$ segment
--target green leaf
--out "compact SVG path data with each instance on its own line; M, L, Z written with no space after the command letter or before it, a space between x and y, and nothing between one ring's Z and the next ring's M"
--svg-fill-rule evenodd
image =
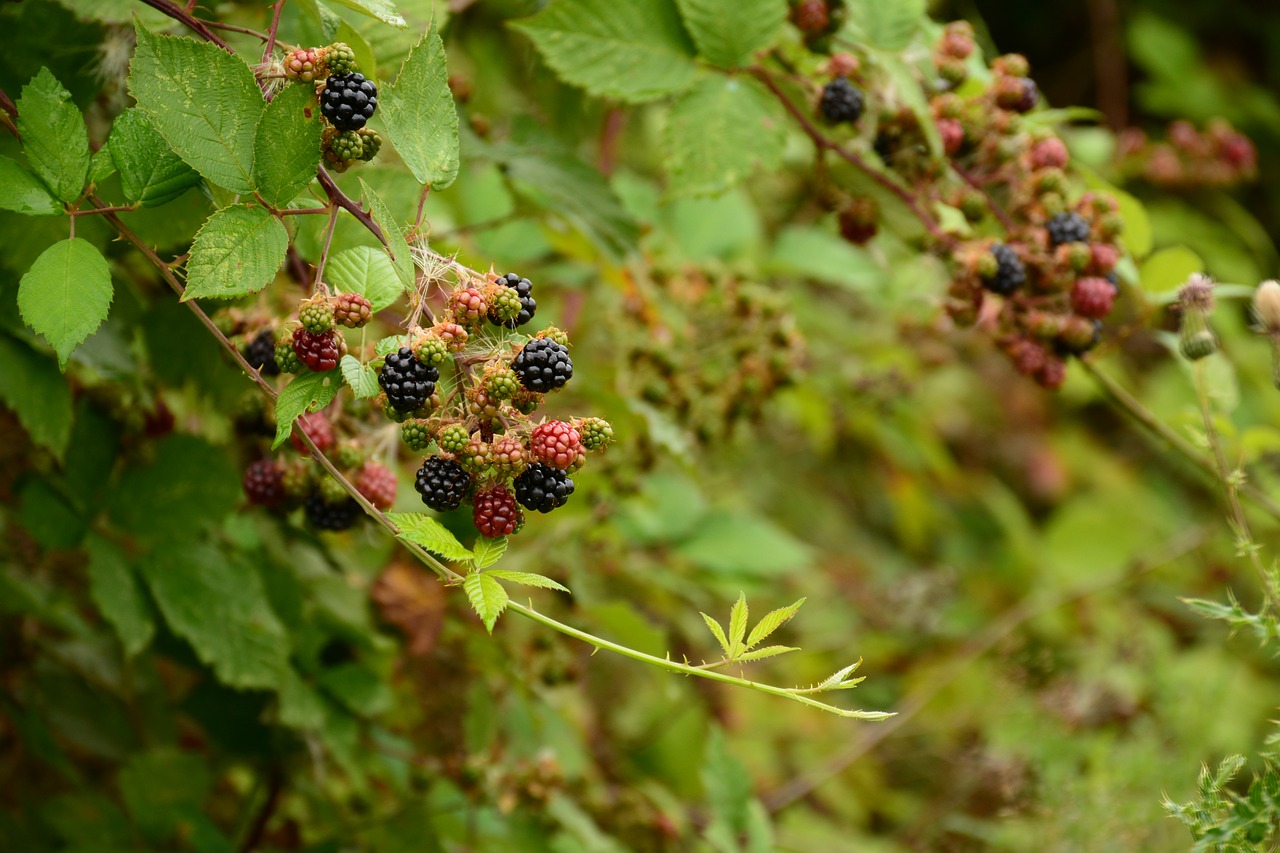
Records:
M252 189L252 170L255 135L265 104L251 70L243 61L212 44L185 38L156 35L135 21L138 43L128 82L129 91L173 150L207 180L234 193L249 193Z
M1187 280L1192 274L1203 271L1204 263L1198 254L1185 246L1175 246L1160 250L1150 255L1142 263L1139 270L1142 287L1148 293L1158 295L1175 293Z
M4 367L0 372L0 401L13 412L34 443L49 449L59 461L63 458L72 429L73 409L71 391L54 361L4 333L0 333L0 362Z
M394 703L394 695L388 685L375 673L365 666L349 662L326 670L316 679L319 685L353 712L366 717L376 716L390 709Z
M208 544L198 543L160 550L141 563L142 572L165 619L174 633L188 641L201 661L213 668L220 681L234 688L275 689L288 666L289 636L271 609L262 582L251 562L232 559Z
M747 648L751 648L770 635L794 616L807 599L802 598L788 606L771 611L764 616L751 631L746 642Z
M926 20L927 6L926 0L893 0L893 2L870 2L854 4L853 24L860 28L865 39L873 46L887 52L896 52L905 48Z
M790 652L799 650L799 647L793 647L773 645L774 646L766 646L756 650L743 652L734 659L739 662L748 662L767 658Z
M89 558L88 569L91 597L102 614L115 629L127 657L135 656L149 644L155 633L155 624L152 611L141 591L125 554L114 544L96 535L91 535L83 544Z
M787 0L677 0L681 15L702 57L712 64L726 68L733 68L749 63L754 54L772 46L781 33L787 17Z
M731 609L728 635L730 646L729 658L736 658L739 652L743 650L743 641L746 634L749 612L744 593L740 592L739 597Z
M152 751L133 755L120 771L119 784L122 797L140 831L151 840L160 841L177 830L182 820L181 813L184 808L199 809L212 786L212 775L204 758L191 752L181 752L173 748L161 748Z
M233 510L241 494L239 473L231 459L224 451L194 436L174 433L158 443L150 464L128 468L107 498L113 520L122 527L136 535L162 539L188 535L202 527L218 524L226 514Z
M406 58L394 83L387 87L380 100L379 106L388 135L398 154L420 184L428 184L437 191L448 186L455 180L459 167L458 116L449 87L444 47L433 20L431 27Z
M463 586L473 607L484 623L487 629L491 634L498 618L505 609L509 600L507 593L500 583L487 573L476 571L466 576Z
M459 542L451 532L434 518L422 513L387 513L388 517L400 530L399 538L419 545L435 554L453 561L470 563L475 559L474 554Z
M407 346L408 338L407 334L406 335L392 336L381 339L375 343L375 356L384 356L397 350L402 347Z
M473 558L478 569L484 569L498 562L506 552L509 542L506 536L492 539L481 536L473 547Z
M322 373L308 373L295 377L282 391L276 401L276 414L277 432L272 445L273 449L283 443L290 435L294 421L300 416L305 413L318 411L331 403L341 386L339 379L332 371Z
M33 173L17 162L6 157L0 156L0 209L8 210L27 215L43 216L64 214L63 208L44 185Z
M408 244L401 229L385 203L369 185L361 177L362 196L375 222L381 229L387 244L387 250L396 272L405 290L412 290L416 282L415 268Z
M407 23L397 10L395 5L387 0L327 0L331 4L341 6L362 13L392 26L402 29L408 27Z
M786 140L785 125L774 102L760 84L749 77L706 76L694 89L681 96L671 109L665 138L669 173L668 193L676 197L720 194L753 174L779 167Z
M45 250L21 280L17 300L24 321L51 344L58 355L59 365L64 371L71 352L98 328L107 315L113 296L111 277L106 261L98 249L86 240L75 238L59 241Z
M116 118L108 142L112 159L120 173L122 189L127 200L141 202L143 206L158 206L174 199L199 182L199 175L172 150L142 111L132 107Z
M624 4L609 0L555 0L535 16L514 25L530 37L548 65L565 81L598 96L612 97L630 103L641 103L683 90L693 81L696 69L693 59L693 50L672 0L630 0Z
M216 211L207 221L196 236L187 265L187 285L183 300L198 298L230 298L257 292L273 280L287 254L289 239L287 230L280 220L262 207L236 205Z
M359 246L337 253L330 258L325 268L326 282L343 292L356 293L366 296L375 312L389 307L405 292L405 288L387 252L370 246Z
M730 828L733 837L746 830L748 808L752 798L750 775L730 751L722 730L718 727L712 727L707 742L701 777L708 802L714 814Z
M721 625L712 617L705 613L700 613L711 632L722 648L726 657L732 657L730 650L731 646L727 638Z
M753 575L768 575L807 565L812 557L812 549L762 516L725 512L710 514L693 538L679 544L677 553L709 571Z
M380 390L377 375L370 367L351 355L344 355L340 362L340 368L344 379L358 400L376 397Z
M569 593L569 589L550 578L538 574L518 571L493 569L487 573L491 576L519 584Z
M71 95L47 68L42 67L39 73L24 87L16 105L18 109L17 126L22 136L23 148L31 166L58 199L70 203L80 198L87 181L90 162L90 154L87 131L81 113L71 100Z
M264 109L256 129L252 177L255 188L267 202L281 208L302 192L315 177L321 154L321 124L318 118L314 92L310 86L290 86L279 93Z

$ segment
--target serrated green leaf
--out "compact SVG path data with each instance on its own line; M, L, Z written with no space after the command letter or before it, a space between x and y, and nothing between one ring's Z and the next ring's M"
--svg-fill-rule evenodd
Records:
M323 373L307 373L296 377L285 387L276 400L276 416L277 430L273 445L273 449L283 443L290 435L294 421L300 416L305 413L318 411L331 403L341 386L340 380L333 370Z
M18 306L25 322L51 344L58 355L59 365L64 371L71 352L98 328L107 315L113 296L112 282L107 262L98 249L86 240L76 238L59 241L45 250L21 280L18 293Z
M728 635L730 644L729 657L736 658L743 649L743 641L745 637L749 614L749 610L745 598L745 594L741 592L731 609Z
M715 638L722 648L726 657L732 657L730 651L731 647L722 627L714 618L705 613L700 613L705 622Z
M49 449L59 461L64 457L72 427L73 409L71 391L54 361L4 333L0 333L0 363L5 367L0 372L0 401L14 413L34 443Z
M357 399L365 399L377 396L380 390L377 375L370 367L351 355L344 355L341 360L339 365L344 379Z
M97 185L106 180L118 170L111 154L109 145L104 145L92 155L89 173L89 183Z
M88 555L88 571L91 597L101 613L115 629L127 657L136 656L149 644L155 632L155 623L152 611L141 591L125 554L114 544L96 535L90 535L83 545Z
M746 647L751 648L770 635L794 616L807 599L802 598L792 604L769 612L762 618L752 630L746 641Z
M183 300L198 298L230 298L257 292L272 281L286 257L289 239L287 230L280 220L262 207L236 205L216 211L207 221L196 236L187 265L187 285Z
M743 765L731 752L722 730L718 727L712 727L707 740L701 775L708 802L714 814L729 827L731 837L735 838L746 829L748 810L752 797L750 776ZM730 849L738 848L735 843Z
M448 186L455 180L459 167L458 116L448 84L445 51L435 22L406 58L394 83L387 87L380 100L380 109L390 141L417 181L438 190Z
M90 158L87 130L81 113L71 100L71 95L46 67L42 67L38 74L23 88L17 103L17 127L22 136L23 149L32 168L58 199L70 203L80 198L87 182Z
M481 536L473 547L473 558L478 569L484 569L498 562L505 553L509 544L507 537L500 537L492 539Z
M491 634L497 620L506 607L509 600L507 592L498 581L487 573L476 571L466 576L463 583L464 589L473 607L484 623L487 629Z
M422 513L388 513L388 517L400 530L399 538L415 543L437 555L453 561L469 563L474 560L474 554L459 542L450 531L434 518Z
M514 25L530 37L545 61L563 80L598 96L612 97L630 103L642 103L685 89L695 76L694 51L672 0L630 0L624 4L609 0L555 0L535 16Z
M383 338L375 343L375 356L384 356L399 349L407 345L408 336L404 335Z
M788 9L786 0L676 0L685 24L698 48L700 55L710 63L725 68L734 68L748 63L756 52L770 48L783 31Z
M142 538L162 539L189 535L202 528L218 524L235 506L240 497L240 473L224 451L195 436L175 432L159 442L149 464L128 468L106 499L115 524Z
M494 569L488 572L491 576L519 584L569 593L570 590L552 579L538 574L518 571Z
M361 294L367 298L375 312L389 307L405 292L405 288L387 252L371 246L359 246L339 252L331 257L326 265L325 272L327 283L344 292Z
M186 38L157 35L135 22L138 43L128 82L129 92L173 150L206 179L234 193L252 192L252 170L255 135L265 102L250 69L243 61L212 44Z
M6 157L0 156L0 209L8 210L27 215L42 216L63 214L64 210L57 200L33 173L17 162Z
M734 658L735 661L742 662L748 662L767 658L790 652L799 650L799 647L793 647L775 645L762 647L758 649L741 653Z
M1153 253L1144 260L1139 269L1140 280L1144 291L1156 295L1174 292L1184 284L1193 273L1201 272L1204 268L1204 262L1196 252L1184 246L1172 246Z
M891 2L871 2L854 4L852 22L859 27L865 40L875 47L888 52L900 51L907 46L926 20L927 5L926 0L895 0Z
M282 207L302 192L315 177L321 154L321 127L314 92L309 86L290 86L279 93L264 109L256 129L252 172L254 186L263 199L277 207Z
M387 0L326 0L331 4L341 6L361 13L398 28L405 28L408 24L398 12L395 5Z
M840 689L847 689L855 686L864 678L850 679L847 677L860 667L862 660L858 661L841 669L811 689L811 692L822 692Z
M381 197L361 178L360 183L363 198L369 209L371 216L382 231L387 243L387 250L396 273L404 289L411 290L415 286L416 278L415 268L408 244L400 227Z
M158 206L176 198L200 180L199 175L172 150L142 111L136 108L130 108L116 118L108 142L112 159L120 173L121 183L125 198L132 202L141 202L143 206Z
M669 172L668 193L676 197L720 194L753 174L778 168L786 141L786 126L777 106L760 84L750 77L707 76L694 88L679 98L671 109L665 138Z

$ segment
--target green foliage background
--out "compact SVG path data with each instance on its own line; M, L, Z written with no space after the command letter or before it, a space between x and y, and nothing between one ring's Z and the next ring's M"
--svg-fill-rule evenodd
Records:
M388 96L379 120L397 151L338 179L349 195L386 201L379 222L410 220L423 181L434 242L478 269L515 269L539 282L540 313L572 327L577 378L552 411L601 413L621 436L604 463L582 472L574 502L515 537L501 568L554 576L574 595L528 590L539 609L650 654L701 661L720 656L699 612L724 620L741 590L758 614L808 599L775 639L803 651L743 667L750 679L808 685L863 657L855 706L899 712L883 724L845 720L770 697L657 671L506 616L490 637L459 590L444 591L377 529L321 537L242 506L232 416L249 385L140 257L96 217L79 217L65 252L106 256L114 295L101 303L101 269L77 264L71 313L32 317L18 283L47 248L68 238L65 217L0 212L0 519L0 848L16 850L717 850L1178 850L1191 839L1160 801L1194 798L1200 765L1262 750L1276 706L1274 651L1195 614L1179 598L1258 600L1257 580L1236 553L1217 486L1117 413L1078 365L1056 395L1019 378L985 338L937 322L948 271L916 245L919 229L886 203L881 234L867 248L848 245L811 195L812 151L753 79L708 72L740 65L775 36L785 3L751 0L740 28L716 28L711 0L439 3L287 2L280 29L295 44L347 41ZM1180 435L1201 429L1196 399L1162 302L1196 268L1239 286L1276 274L1277 19L1244 5L1202 30L1203 3L1124 3L1115 35L1128 57L1130 121L1155 129L1170 118L1227 116L1258 143L1263 171L1256 189L1178 194L1128 186L1123 338L1099 363ZM251 127L227 135L232 153L201 168L169 151L159 109L140 123L124 82L135 20L153 31L182 32L142 3L33 0L0 8L0 88L16 97L36 76L48 110L84 113L90 147L59 143L47 175L101 174L101 149L117 157L103 197L145 205L119 216L165 259L219 240L219 227L261 208L227 207L231 191L270 182L219 168L260 147ZM719 401L696 396L681 408L637 371L631 355L689 310L662 283L755 281L785 302L808 346L804 376L731 433L716 429ZM1219 431L1255 486L1274 495L1280 416L1267 341L1251 333L1241 289L1228 289L1214 321L1224 346L1209 362ZM1038 34L1087 29L1074 9L982 2L933 14L973 18L986 52L1026 50L1054 106L1092 103L1086 37L1043 42ZM443 141L406 132L431 115L448 130L448 105L396 99L391 82L403 62L429 62L429 45L409 54L434 16L453 73L466 80L459 163ZM885 65L935 31L918 4L852 4ZM329 273L366 287L401 275L357 222L340 218ZM275 275L287 237L264 232L254 276L214 264L187 269L195 295L248 291ZM732 323L676 346L676 373L719 370ZM1084 122L1062 130L1075 158L1109 180L1111 131ZM268 165L283 206L315 167L303 145ZM325 217L291 217L298 252L319 257ZM81 185L58 187L7 133L0 155L29 164L61 201L74 201ZM4 196L47 206L47 193L4 165ZM243 64L203 44L182 47L251 87ZM220 4L221 19L264 28L263 4ZM177 431L156 439L145 421L159 399L176 415ZM153 151L151 179L131 184L126 152ZM281 276L268 297L283 312L303 294ZM397 511L417 510L405 455ZM1259 542L1273 554L1276 524L1257 518ZM587 11L599 7L599 30L582 34ZM250 56L258 42L227 36Z

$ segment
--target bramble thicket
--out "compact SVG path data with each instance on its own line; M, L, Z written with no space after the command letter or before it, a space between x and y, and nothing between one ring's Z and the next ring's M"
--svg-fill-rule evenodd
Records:
M0 520L0 849L30 851L695 851L1268 850L1280 845L1280 738L1274 723L1280 616L1280 321L1273 158L1280 143L1276 13L1192 0L1092 0L1078 8L841 0L286 0L199 5L178 0L26 0L0 8L6 50L0 60Z

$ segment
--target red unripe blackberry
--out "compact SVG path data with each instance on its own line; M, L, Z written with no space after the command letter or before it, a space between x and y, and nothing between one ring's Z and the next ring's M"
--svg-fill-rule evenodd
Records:
M1002 77L997 80L994 88L997 104L1003 108L1018 113L1025 113L1034 108L1039 98L1038 87L1032 79L1025 77Z
M1070 297L1073 310L1078 314L1084 317L1099 319L1108 315L1113 307L1116 291L1112 284L1104 278L1096 277L1085 277L1077 280L1073 286Z
M332 329L315 335L303 328L298 328L293 333L293 349L299 360L314 372L323 372L336 368L341 356L340 336Z
M862 245L875 236L878 230L879 207L875 200L867 197L853 199L838 215L838 223L842 238L856 245Z
M573 365L566 346L546 338L540 338L531 341L523 347L512 362L511 367L524 388L535 393L543 393L563 387L573 376Z
M546 513L565 504L574 490L574 483L565 472L539 462L531 465L513 481L514 494L518 503L531 510Z
M862 92L845 77L837 77L824 87L819 104L819 111L826 121L833 124L856 122L862 114L865 107L865 98Z
M326 80L324 92L319 96L322 115L334 127L340 131L353 131L362 128L372 116L377 106L377 86L357 72L344 75L332 75Z
M1091 265L1094 271L1102 275L1110 274L1118 262L1119 258L1119 250L1113 245L1106 243L1095 243L1090 246L1091 256Z
M444 322L432 327L431 334L445 341L449 350L456 353L462 350L468 339L469 335L465 328L456 323Z
M303 431L312 441L320 452L325 453L332 448L335 442L335 437L332 426L327 418L320 412L300 415L295 424L295 429ZM296 434L291 434L291 443L298 452L304 455L309 455L309 449Z
M270 507L279 505L285 498L283 483L283 471L273 460L261 459L250 464L243 475L243 488L251 504Z
M1069 157L1066 146L1060 138L1052 137L1038 141L1031 150L1031 161L1033 168L1039 169L1046 168L1062 169L1066 167Z
M938 46L939 53L962 60L969 57L975 48L973 28L967 21L959 21L948 24L944 31L944 35Z
M423 503L430 508L439 512L445 512L457 509L466 498L471 486L471 477L457 462L440 456L434 456L426 458L415 476L415 488L421 496Z
M1006 351L1017 371L1023 375L1034 376L1041 370L1050 358L1049 352L1041 345L1024 338L1019 338L1006 345Z
M585 458L585 452L582 446L580 434L572 425L561 421L549 421L535 427L530 436L529 449L533 458L561 470L567 470L580 464Z
M958 119L940 118L935 121L943 146L944 152L949 155L953 155L959 151L965 142L965 132L962 124Z
M1072 313L1062 320L1062 326L1058 333L1054 349L1060 355L1079 355L1090 350L1101 341L1102 322Z
M1035 375L1035 381L1043 387L1050 389L1058 389L1066 379L1066 364L1059 358L1049 358Z
M349 328L359 328L368 323L372 316L372 306L368 299L361 294L353 293L344 293L337 296L333 309L333 315L335 320L342 325Z
M363 513L359 504L352 498L347 498L334 502L327 501L318 491L307 497L304 507L306 517L311 526L319 530L340 531L348 529L356 523Z
M397 491L397 483L395 475L388 467L377 462L369 461L361 468L355 484L358 491L376 507L382 510L387 510L394 504Z
M487 304L481 292L474 288L464 288L451 293L449 299L449 306L453 313L455 320L461 324L474 324L486 317L488 310Z
M790 9L790 17L793 24L803 33L807 35L817 35L825 32L830 24L830 14L826 0L801 0Z
M275 343L274 334L269 330L261 330L243 350L243 355L246 361L254 368L258 368L261 374L265 376L276 376L281 372L275 357Z
M286 56L283 63L285 76L290 79L308 82L313 81L325 72L325 48L299 48Z
M490 446L488 452L488 463L497 472L508 475L517 473L525 469L529 461L524 447L519 440L511 436L504 436L495 440Z
M476 493L473 506L473 521L480 534L487 538L497 538L509 535L516 530L520 519L520 512L514 495L506 487L498 486Z

